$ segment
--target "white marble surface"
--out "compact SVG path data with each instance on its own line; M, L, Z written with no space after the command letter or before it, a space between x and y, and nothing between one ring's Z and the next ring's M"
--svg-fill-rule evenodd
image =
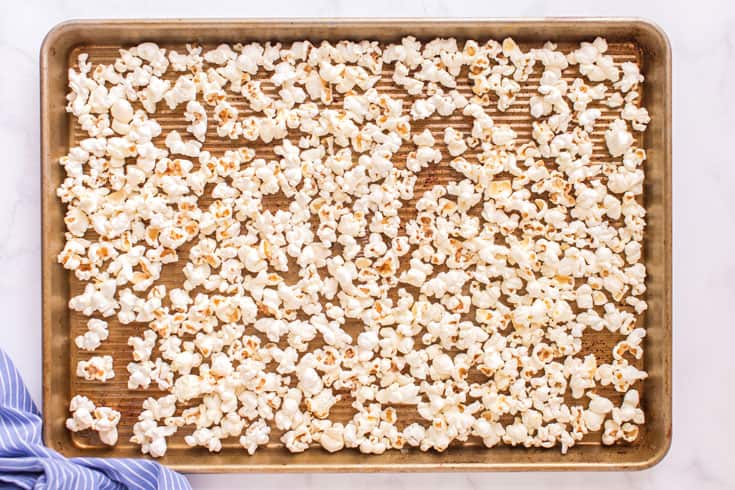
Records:
M0 75L0 170L0 309L4 322L0 344L12 355L38 403L41 397L41 316L38 52L43 35L56 23L71 18L166 17L383 16L504 17L535 16L640 16L652 19L665 29L671 40L674 57L674 418L673 448L663 462L652 469L634 473L525 474L308 475L191 475L194 488L302 488L323 490L350 486L353 490L387 488L396 490L444 486L458 490L487 487L528 489L577 488L615 489L686 488L717 489L735 488L735 451L729 446L735 431L731 417L735 398L732 380L735 376L732 303L735 299L735 257L731 249L735 234L735 200L732 190L735 166L729 146L732 142L733 80L735 73L735 6L724 1L701 0L685 3L666 1L619 0L604 2L520 0L509 2L442 0L413 1L371 0L362 2L306 1L180 0L176 1L128 0L123 2L22 0L5 3L0 20L0 58L5 68Z

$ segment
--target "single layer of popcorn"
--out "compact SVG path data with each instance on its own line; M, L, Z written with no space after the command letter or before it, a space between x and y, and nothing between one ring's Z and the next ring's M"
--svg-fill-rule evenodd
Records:
M68 306L90 319L74 343L83 352L97 352L120 325L130 331L127 389L164 392L144 400L130 439L153 458L165 456L169 438L180 430L187 445L217 452L234 440L249 454L277 441L294 453L318 446L329 452L353 448L370 455L407 447L440 452L474 437L489 448L499 445L568 449L594 431L605 445L635 441L645 420L638 395L646 332L637 319L646 311L645 208L641 205L646 154L639 144L652 116L640 104L644 78L637 63L616 61L602 37L563 52L553 42L528 50L514 41L437 39L424 42L408 36L395 45L364 41L223 44L206 50L192 43L179 53L148 42L123 50L111 65L93 65L84 54L69 74L68 110L87 136L58 161L67 175L56 192L65 206L65 244L57 259L84 287ZM77 394L70 403L69 431L95 430L104 444L115 445L120 413ZM113 356L81 357L76 374L93 384L113 378ZM582 355L583 339L592 330L614 339L609 356ZM351 406L349 420L333 421L337 407ZM406 407L416 410L412 423L401 420ZM171 268L181 271L179 284L168 280ZM517 122L520 113L531 120L526 128Z

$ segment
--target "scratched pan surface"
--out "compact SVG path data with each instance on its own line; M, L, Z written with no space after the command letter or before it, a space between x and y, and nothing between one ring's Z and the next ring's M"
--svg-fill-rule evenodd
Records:
M116 57L118 48L152 40L167 48L183 49L184 43L194 41L211 48L220 42L364 39L393 42L408 34L423 40L439 37L485 40L511 36L525 48L539 47L549 39L566 52L583 40L606 36L615 62L638 61L647 80L642 88L642 101L653 117L647 131L636 142L648 151L643 202L649 215L643 250L648 273L646 298L650 307L638 324L647 328L644 359L637 364L649 371L649 378L639 385L647 421L635 443L610 447L600 446L600 433L593 433L563 456L558 449L530 449L501 446L488 449L476 440L450 446L443 454L412 449L367 456L352 449L330 454L318 448L292 455L278 442L278 433L273 433L270 444L249 457L234 440L226 441L220 454L188 448L183 440L184 429L170 440L168 454L160 461L178 470L193 472L256 471L396 471L641 469L655 464L666 454L671 438L671 83L670 48L664 33L645 21L622 19L457 20L321 20L73 21L57 26L48 35L41 49L42 197L43 279L44 435L47 445L69 456L139 457L138 447L127 441L143 400L157 391L128 391L126 365L132 359L127 337L143 332L144 324L121 325L110 320L110 338L101 345L96 354L113 354L116 377L108 383L87 382L73 375L79 355L72 338L85 330L86 318L66 308L70 296L80 293L84 286L56 262L56 256L63 246L64 206L55 196L55 189L63 179L63 170L56 161L85 135L64 109L68 67L75 66L78 53L87 52L92 63L109 63ZM113 449L103 445L93 432L69 433L64 427L68 404L75 393L121 410L120 441ZM529 98L536 90L541 72L538 68L508 111L499 113L492 103L487 110L496 122L512 125L521 142L530 138ZM609 362L611 347L621 338L618 334L586 332L581 354L595 353L599 362ZM434 185L458 179L446 160L419 173L415 196ZM605 127L616 113L602 105L603 114L592 132L595 161L609 160L603 137ZM187 126L180 111L171 111L159 103L156 118L166 132ZM164 267L161 281L170 287L182 281L181 265L189 249L184 246L179 263ZM231 142L217 138L211 124L205 148L215 153L245 145L243 141ZM391 69L385 69L377 89L405 99L407 95L390 82ZM446 120L432 117L411 129L430 128L439 144ZM347 420L351 415L350 401L343 401L332 410L332 419ZM399 427L417 419L414 410L399 408ZM448 120L457 129L470 130L470 119L455 115ZM254 145L259 158L275 158L271 144ZM267 208L276 209L285 205L285 197L264 201ZM234 106L248 115L241 97L227 93ZM458 78L460 92L470 93L465 72ZM412 202L407 202L402 211L403 221L411 217ZM573 66L563 74L570 81L579 75ZM395 161L404 161L410 145L404 145ZM603 389L602 393L619 402L620 395Z

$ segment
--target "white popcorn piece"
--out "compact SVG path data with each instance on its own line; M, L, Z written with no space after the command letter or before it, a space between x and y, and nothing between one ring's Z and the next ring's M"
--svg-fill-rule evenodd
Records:
M591 81L596 82L607 80L614 82L618 81L620 77L619 69L614 63L612 57L608 55L604 55L608 48L607 42L602 38L598 37L592 43L586 42L582 42L580 48L576 50L567 57L570 64L578 64L580 73L585 76Z
M623 155L631 146L634 141L634 139L630 132L627 131L627 126L624 120L620 119L617 119L611 123L605 133L605 138L608 149L611 155L615 157Z
M150 416L155 420L161 420L173 416L176 410L176 404L175 406L176 398L172 395L168 395L157 399L151 397L146 399L143 403L143 409L150 412Z
M597 367L595 374L595 379L599 380L602 386L606 386L612 384L616 391L621 392L626 392L636 382L647 378L647 373L639 370L630 364L625 360L614 360L612 364L603 364Z
M174 434L178 428L177 426L159 426L153 416L151 412L146 410L141 413L136 423L133 427L133 435L130 440L135 443L141 445L141 452L155 458L163 457L167 450L166 438Z
M199 427L192 434L185 436L185 443L191 447L201 446L206 448L211 452L220 452L222 448L221 440L223 435L220 427L215 427L212 429L205 427Z
M94 421L93 413L95 409L95 404L86 397L79 395L75 395L70 402L69 410L73 416L66 420L66 427L71 431L76 432L88 429L93 427Z
M420 120L425 119L429 117L435 112L436 108L434 104L428 99L417 99L413 104L410 110L410 114L413 120Z
M195 138L201 142L205 141L207 129L207 115L205 110L199 102L195 100L192 100L187 103L186 110L184 114L185 119L191 124L185 129L192 134Z
M82 431L88 429L98 432L101 441L105 444L111 446L116 445L118 438L117 426L121 417L121 413L108 407L96 407L94 403L86 397L77 395L72 398L69 409L73 416L66 420L66 428L74 432Z
M76 207L70 207L64 219L68 231L74 235L79 237L83 236L89 227L90 223L88 218L82 210Z
M645 417L644 412L638 407L640 399L638 391L634 389L627 391L620 407L612 407L612 417L615 422L619 424L622 424L626 422L631 422L639 425L645 423Z
M621 79L614 84L614 87L624 93L628 92L644 81L643 75L641 75L639 66L635 63L631 62L625 62L620 65L623 73Z
M164 99L168 107L173 110L180 104L195 101L197 90L196 85L192 77L187 75L183 75L178 78L172 88L165 93Z
M192 374L188 374L180 377L176 380L173 393L176 397L178 401L183 402L190 400L199 396L202 394L202 382L198 376Z
M602 114L599 109L587 109L578 114L578 121L580 126L584 128L588 132L592 132L595 122Z
M156 112L157 103L161 101L172 85L168 80L163 80L155 76L151 76L144 89L138 92L137 96L145 111L152 114Z
M174 154L179 154L191 157L198 157L201 151L201 143L195 140L184 141L178 131L172 130L166 137L165 143L170 152Z
M111 446L117 445L118 437L118 433L117 426L121 417L121 413L108 407L97 407L94 412L95 421L93 425L93 429L98 432L101 441L105 444Z
M166 50L161 48L156 44L152 42L144 42L133 48L129 51L132 55L136 56L145 61L149 64L156 75L161 75L165 72L169 65L169 61L166 56Z
M645 131L646 128L651 119L647 110L643 107L638 107L629 102L625 104L620 116L625 120L631 121L631 125L634 130L641 131Z
M94 356L87 360L81 360L78 362L76 372L77 376L86 380L91 381L95 380L105 382L111 379L115 376L113 368L113 358L108 355L103 356Z
M492 134L492 140L493 144L500 146L508 146L512 145L517 135L516 134L509 125L498 125L493 127Z
M625 354L629 353L637 359L641 359L643 355L643 350L641 344L643 339L646 335L645 329L641 328L636 328L631 331L625 340L617 343L613 349L613 358L617 360L623 360Z
M296 453L302 452L308 449L309 445L312 441L312 436L306 424L303 424L298 427L287 432L281 437L281 440L289 451Z
M130 375L128 379L128 389L132 390L139 388L147 389L150 386L153 366L152 361L145 361L138 363L128 363L127 370Z
M315 434L314 439L317 442L326 450L331 453L339 451L343 449L345 445L344 436L344 426L340 422L335 424L331 424L326 428Z
M113 102L110 108L110 113L113 119L110 127L119 134L128 134L130 128L129 124L133 118L134 113L132 106L128 100L120 98Z
M412 285L416 287L421 287L425 282L433 270L433 266L416 259L411 259L410 263L411 265L410 269L402 273L398 281Z
M91 352L97 349L101 344L101 342L107 339L109 334L107 327L108 325L106 321L95 319L90 319L87 323L87 332L75 338L75 343L80 349Z
M619 107L623 105L624 101L623 97L620 92L615 92L609 96L605 102L608 107L613 108Z
M530 101L530 108L532 117L537 118L548 115L553 112L560 114L565 114L569 113L569 108L564 98L567 91L567 85L565 81L561 79L561 74L555 71L546 70L542 75L538 91L541 95L532 97Z
M207 62L219 65L225 64L228 60L232 60L237 57L237 53L227 44L220 44L213 50L205 52L204 56L204 60Z
M143 337L130 337L128 341L129 346L133 347L133 359L137 362L149 360L153 349L155 345L157 337L156 333L152 330L146 330L143 335Z
M307 398L305 403L307 408L316 418L323 419L327 418L329 416L329 412L332 406L339 401L341 397L339 395L335 396L331 389L326 389L311 398Z
M600 396L593 393L589 394L590 399L589 408L584 413L583 417L588 430L593 431L600 431L606 415L612 411L614 407L612 403L609 399Z
M450 127L446 127L444 134L444 141L447 145L448 150L451 156L455 157L460 155L467 150L467 146L464 140L463 136L461 132L457 131Z
M173 50L170 50L167 55L173 70L179 72L191 70L195 67L201 69L202 60L201 54L202 48L191 44L186 45L187 54L181 54Z
M259 446L267 444L270 439L270 427L261 419L248 426L245 435L240 437L239 442L248 453L248 454L253 455Z

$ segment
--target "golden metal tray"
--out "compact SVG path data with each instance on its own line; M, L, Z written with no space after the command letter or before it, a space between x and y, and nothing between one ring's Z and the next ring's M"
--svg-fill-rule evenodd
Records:
M152 40L167 48L193 41L212 46L220 42L367 39L389 42L410 34L420 39L439 37L498 39L510 36L527 47L551 40L567 51L572 45L599 36L607 37L615 61L639 60L646 79L641 98L653 117L641 141L648 153L643 201L649 215L645 246L649 309L640 322L648 331L643 364L651 376L639 387L647 420L635 444L601 447L597 433L562 455L558 449L486 448L475 441L453 446L443 453L423 452L413 449L368 456L349 449L332 455L318 448L294 455L285 450L274 436L270 445L249 456L235 443L228 443L218 455L187 447L179 435L170 441L168 454L159 461L175 469L188 472L327 471L565 470L642 469L656 464L667 452L671 438L671 55L668 40L658 27L638 19L562 19L500 20L460 19L446 20L393 19L387 20L101 20L64 22L51 30L44 41L40 52L42 149L43 351L44 436L46 444L68 456L138 457L138 448L128 441L137 411L150 392L127 390L125 367L131 356L126 339L141 326L110 323L110 338L99 348L99 354L114 354L117 377L105 384L84 382L74 375L78 352L71 339L85 330L85 318L67 308L69 297L82 291L81 284L55 261L64 241L64 207L54 194L64 175L57 159L84 136L64 109L68 67L73 66L80 51L88 52L92 62L113 60L119 47ZM121 410L120 441L114 449L105 446L92 434L68 432L64 426L69 401L75 393L87 394L100 404L108 404ZM525 88L509 112L490 112L494 120L513 125L521 137L529 132L528 98L535 87ZM585 352L609 353L617 338L593 332L585 336ZM417 196L426 188L451 178L445 161L417 183ZM182 122L181 115L163 108L156 117L169 130ZM602 128L596 128L592 136L596 148L594 159L609 159L604 151ZM444 129L439 121L429 121L424 125L437 134ZM164 273L162 280L169 285L177 282L182 275ZM272 148L262 144L255 149L265 158L272 154ZM452 124L470 126L462 117L452 117ZM347 415L349 406L336 407L336 416ZM217 143L220 150L231 143Z

